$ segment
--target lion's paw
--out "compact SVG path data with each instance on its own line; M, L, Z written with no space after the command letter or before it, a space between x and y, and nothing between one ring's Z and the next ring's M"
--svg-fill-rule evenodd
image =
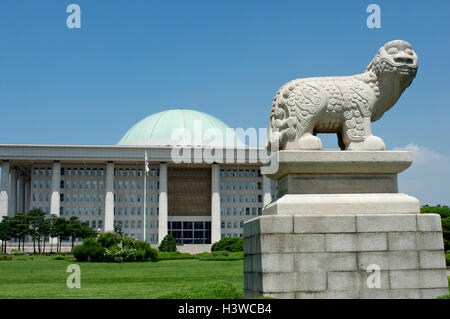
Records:
M308 133L304 135L298 140L299 141L288 143L291 145L286 145L287 147L286 149L291 148L289 149L302 150L321 150L322 148L322 144L321 139L316 136L312 136L314 135Z
M352 142L348 144L347 149L347 150L358 151L381 151L385 150L385 145L384 141L380 138L376 136L371 135L367 137L366 137L364 141Z

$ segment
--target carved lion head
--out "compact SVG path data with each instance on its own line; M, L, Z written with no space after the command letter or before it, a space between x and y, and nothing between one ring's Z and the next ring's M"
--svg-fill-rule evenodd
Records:
M401 40L395 40L387 43L382 47L379 50L375 57L367 68L367 71L371 70L377 74L380 74L386 72L395 73L399 75L415 77L418 66L418 57L408 42Z

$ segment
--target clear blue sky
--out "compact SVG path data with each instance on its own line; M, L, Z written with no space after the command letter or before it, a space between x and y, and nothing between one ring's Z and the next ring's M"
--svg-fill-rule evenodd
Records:
M416 152L431 152L433 160L415 166L400 185L404 192L411 192L425 203L450 203L450 191L446 183L450 178L450 130L448 121L450 117L449 60L450 1L252 1L156 1L2 0L0 4L0 143L115 144L130 127L145 116L164 109L180 107L197 109L218 117L232 127L267 127L272 96L284 82L300 77L355 74L363 71L381 45L395 38L409 41L419 56L419 71L415 80L393 109L373 125L374 134L384 138L388 149L408 147ZM68 29L66 25L66 6L72 2L81 6L82 29ZM381 6L381 29L370 29L366 27L367 7L371 2ZM408 188L410 181L421 174L426 177L417 179L424 185L421 191ZM436 169L439 161L440 170L432 178L426 170L432 166ZM325 138L327 146L336 147L334 138Z

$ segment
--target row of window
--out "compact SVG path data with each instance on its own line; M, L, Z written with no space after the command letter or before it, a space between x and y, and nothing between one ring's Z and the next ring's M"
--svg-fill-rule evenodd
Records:
M76 182L78 181L60 181L60 188L63 189L98 189L102 190L104 187L104 181L82 181ZM51 184L52 184L51 180L34 180L33 183L33 188L35 189L39 188L42 189L46 188L47 189L51 189Z
M225 216L225 214L228 216L234 215L232 216L244 216L244 215L248 216L252 216L261 215L262 213L262 209L261 207L255 208L257 207L238 207L240 208L234 207L233 208L229 207L227 208L221 207L221 216Z
M60 202L103 202L104 197L103 194L78 194L80 195L74 194L69 194L63 195L65 194L60 194ZM47 193L33 193L32 196L32 201L46 202L50 202L51 200L51 194Z
M115 188L128 190L129 189L133 190L136 189L142 189L143 185L142 181L135 182L137 181L117 181L119 182L114 182L114 186ZM147 189L159 189L159 181L150 181L150 184L147 180Z
M61 175L74 176L104 176L104 168L61 168ZM222 169L219 174L223 177L262 177L260 169L245 170L229 169L226 170ZM143 169L117 168L119 169L114 169L114 176L123 176L130 177L143 176ZM36 176L52 176L52 168L34 168L32 173ZM147 176L159 176L159 169L151 168ZM175 174L182 174L174 171L173 172L169 172L170 176L179 176ZM181 173L187 174L190 172L188 171ZM194 172L198 174L203 172Z
M257 177L255 176L262 177L261 172L258 168L258 170L252 169L254 170L238 170L234 169L234 170L229 169L225 170L223 168L220 172L220 176L223 177Z
M233 221L226 221L228 222L222 221L221 224L221 228L223 229L227 228L228 229L235 228L233 229L242 228L244 227L244 221L242 220L235 220Z
M121 216L122 214L126 216L129 215L133 215L137 214L139 217L142 213L142 207L114 207L114 215L116 215ZM150 207L150 214L152 216L159 215L159 208L157 207ZM148 216L149 208L149 207L146 207L146 216Z
M134 195L136 194L114 194L114 201L117 202L126 202L124 203L133 202L141 202L143 201L142 197L143 198L142 194ZM157 194L147 194L146 197L146 201L149 202L159 202L159 195Z
M235 189L244 190L242 189L250 190L248 189L257 190L255 189L261 190L262 188L262 184L261 182L255 183L257 182L250 182L252 183L246 182L245 181L245 185L243 182L239 182L239 184L236 182L221 182L220 185L220 189L223 190L237 190Z
M225 202L232 203L230 202L236 203L238 202L243 203L245 202L262 203L262 195L258 195L240 194L241 195L233 194L234 195L229 194L225 196L226 195L221 194L220 196L220 200L222 203Z
M72 215L74 216L78 214L80 216L84 215L86 216L90 215L95 216L101 216L103 213L103 208L101 207L94 207L74 208L76 207L70 208L65 207L67 208L60 207L60 215L64 215L61 213L64 211L66 216Z
M141 229L142 227L142 222L141 220L137 220L137 221L132 220L130 221L126 220L124 221L115 221L115 225L120 226L125 229L131 228L132 229L136 229L134 228ZM158 227L158 222L154 220L151 220L147 226L148 228L148 226L152 229L157 229Z
M114 176L118 176L122 177L122 176L126 177L130 177L143 176L143 169L131 169L127 168L123 169L124 168L117 168L119 169L114 169ZM151 177L159 176L159 169L155 169L153 168L148 171L147 176L153 176Z
M61 168L60 172L61 176L67 175L68 176L104 176L104 169L102 168ZM34 168L33 171L33 175L36 176L51 176L52 174L52 169L50 168Z

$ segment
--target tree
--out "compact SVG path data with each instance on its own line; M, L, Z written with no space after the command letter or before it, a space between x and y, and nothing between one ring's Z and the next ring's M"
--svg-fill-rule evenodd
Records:
M27 215L23 213L17 213L16 215L10 218L10 223L13 234L12 238L17 238L19 241L18 246L18 250L20 250L20 246L21 240L23 244L22 249L24 252L25 236L30 233L30 224L29 219Z
M50 222L49 233L49 237L50 235L49 241L50 239L51 252L52 254L53 244L53 238L57 238L58 236L56 225L56 221L58 217L56 215L52 214L51 216L50 214L49 224Z
M1 252L6 254L7 245L7 241L11 239L13 235L13 231L9 220L10 219L8 216L4 216L2 221L0 223L0 239L2 242Z
M40 243L42 235L39 231L40 227L41 224L44 223L45 217L45 212L38 208L37 208L30 210L27 214L30 225L30 228L29 232L32 237L33 241L33 250L35 254L36 252L35 242L37 239L38 243L38 247L39 253L41 252L40 245Z
M85 238L95 238L97 234L96 231L91 228L88 223L84 222L80 224L80 231L78 236L84 241Z
M172 252L177 250L176 246L176 242L173 236L169 234L167 235L166 235L158 248L159 251L164 252Z
M42 253L45 253L45 247L46 237L48 237L50 236L51 224L50 219L44 219L43 223L39 224L38 232L42 237L43 242L43 246ZM41 254L40 245L39 247L39 251ZM39 242L38 243L39 245Z
M71 216L67 223L67 233L71 238L71 247L73 251L73 249L75 240L80 237L81 231L81 224L78 217L74 216Z
M54 227L54 233L59 239L59 241L57 245L57 250L58 254L61 250L61 247L62 241L68 239L69 236L70 238L68 227L68 222L65 218L61 217L57 217L55 218Z

